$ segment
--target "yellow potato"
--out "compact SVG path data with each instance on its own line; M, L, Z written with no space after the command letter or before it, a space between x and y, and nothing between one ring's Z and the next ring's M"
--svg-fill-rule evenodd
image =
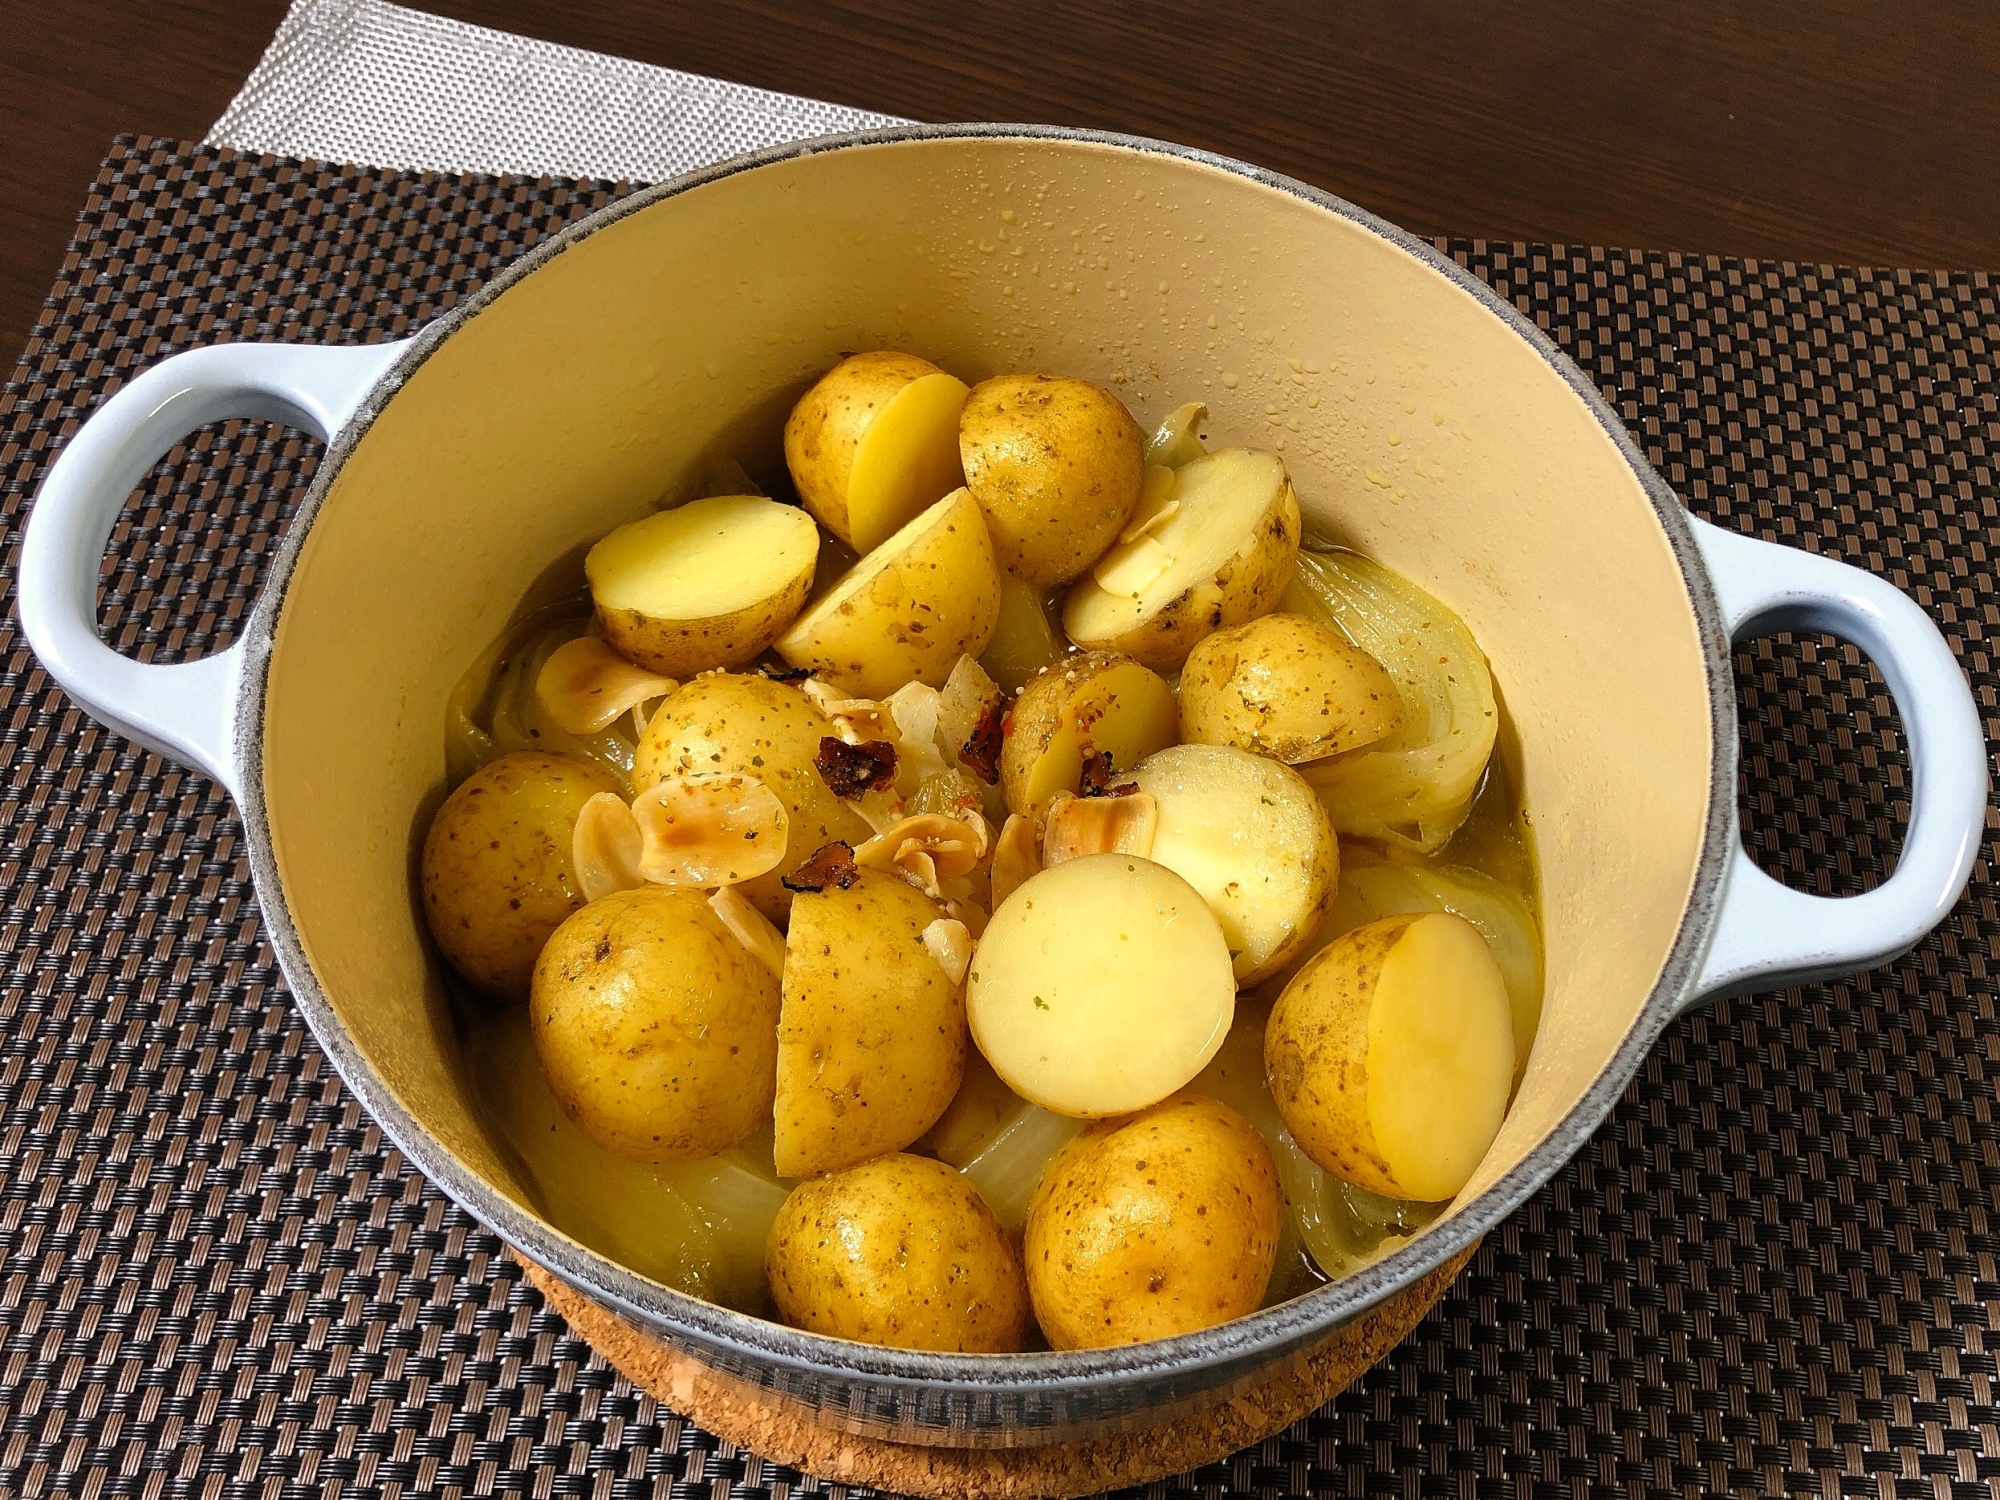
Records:
M805 507L833 533L860 552L867 553L935 501L963 484L956 434L968 387L919 357L887 350L848 356L817 382L795 406L783 431L787 464Z
M1067 648L1062 640L1041 592L1003 573L1000 610L994 633L979 663L1010 696L1042 669L1064 655Z
M1000 761L1001 783L1009 808L1018 813L1042 810L1059 791L1077 792L1085 760L1108 752L1114 773L1128 771L1146 756L1176 741L1177 718L1171 690L1157 674L1128 658L1109 652L1092 652L1059 659L1028 682L1011 707Z
M1158 670L1179 666L1202 636L1264 615L1276 605L1291 577L1303 528L1298 504L1281 457L1261 449L1229 448L1191 460L1175 472L1172 513L1145 534L1115 548L1067 596L1063 617L1065 632L1080 647L1121 651Z
M745 664L767 649L803 607L813 579L819 546L818 529L802 510L754 494L702 498L612 531L590 550L585 563L597 614L609 643L628 659L674 678Z
M569 1116L597 1143L632 1160L661 1163L694 1161L737 1144L768 1118L774 1091L779 988L776 979L719 920L701 891L647 886L602 897L575 914L551 937L536 967L529 1011L534 1039L553 1092Z
M1063 376L1005 375L980 383L967 398L960 420L960 446L966 483L985 513L1002 569L1034 588L1050 588L1078 577L1116 541L1139 500L1145 437L1123 404L1112 393L1088 382Z
M1449 1200L1465 1185L1501 1127L1514 1073L1513 1020L1505 981L1483 937L1464 919L1444 912L1393 916L1355 928L1322 950L1291 980L1274 1007L1265 1033L1266 1074L1277 1106L1296 1142L1316 1164L1348 1183L1388 1197L1422 1201Z
M426 837L421 862L424 911L431 931L449 964L476 987L510 999L526 998L537 956L550 935L585 901L572 862L573 832L580 811L593 795L622 790L609 770L566 756L523 750L496 757L456 788L435 814Z
M1035 1316L1051 1346L1057 1350L1128 1344L1195 1331L1245 1315L1260 1306L1274 1266L1284 1201L1269 1149L1258 1131L1238 1113L1214 1099L1183 1093L1126 1120L1100 1122L1086 1129L1050 1161L1029 1211L1024 1240L1027 1280Z
M993 914L975 952L967 977L967 1011L974 1042L1004 1082L1020 1096L1057 1114L1103 1118L1141 1109L1164 1098L1196 1076L1219 1048L1230 1027L1236 993L1227 943L1209 907L1187 882L1160 864L1125 854L1093 854L1052 865L1018 887Z
M1403 712L1400 691L1379 662L1321 624L1300 614L1276 613L1205 636L1187 656L1178 693L1182 739L1196 743L1238 746L1294 765L1376 743L1399 727Z
M821 847L837 840L859 845L873 834L866 821L830 791L815 768L822 738L835 735L834 725L797 689L760 676L717 673L699 677L668 697L651 718L635 752L632 773L633 787L642 792L663 778L725 773L754 775L784 803L788 821L786 854L775 868L738 887L771 920L783 920L793 896L781 883Z
M1276 972L1313 937L1334 893L1338 872L1338 846L1324 808L1300 774L1275 760L1230 746L1177 745L1151 755L1134 769L1130 780L1155 800L1157 819L1148 857L1174 871L1200 892L1216 916L1230 947L1238 985L1249 986Z
M959 1087L966 1060L966 1024L962 984L954 983L925 946L923 932L944 915L937 904L896 875L864 870L847 890L834 884L795 896L786 945L778 1040L775 1163L780 1175L800 1177L836 1170L906 1147L924 1135L944 1112Z
M766 1262L773 1301L783 1321L814 1333L893 1347L950 1352L1006 1353L1020 1349L1028 1302L1021 1265L1007 1232L965 1178L943 1162L907 1155L891 1155L796 1186L772 1227Z
M857 696L882 699L913 680L941 688L961 655L979 656L991 638L999 614L1001 583L984 522L969 493L961 489L934 504L863 558L777 640L777 650L792 666L807 668Z

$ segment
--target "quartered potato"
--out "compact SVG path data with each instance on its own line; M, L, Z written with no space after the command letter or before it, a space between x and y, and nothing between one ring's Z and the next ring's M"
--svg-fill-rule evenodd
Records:
M1050 1161L1029 1211L1023 1243L1028 1287L1037 1321L1055 1349L1095 1348L1166 1337L1210 1327L1256 1310L1273 1270L1284 1202L1269 1149L1260 1133L1236 1111L1211 1098L1183 1093L1130 1118L1090 1125Z
M1229 746L1177 745L1152 754L1131 772L1132 783L1154 799L1156 816L1149 857L1179 875L1200 892L1219 921L1230 948L1238 984L1247 986L1280 969L1314 934L1336 887L1338 849L1329 821L1314 792L1296 772L1274 760Z
M1086 649L1116 650L1159 670L1179 666L1203 635L1259 617L1274 607L1289 582L1302 533L1301 513L1282 459L1274 452L1232 447L1192 460L1176 471L1171 497L1176 507L1156 527L1107 553L1066 599L1063 620L1069 638Z
M1166 867L1132 855L1097 853L1050 866L1017 888L995 912L978 945L967 979L967 1010L974 1041L1000 1077L1016 1094L1055 1113L1088 1118L1121 1115L1158 1102L1197 1075L1227 1036L1237 989L1223 932L1198 892Z
M1317 621L1298 614L1274 613L1203 637L1187 656L1178 690L1182 738L1196 743L1238 746L1294 765L1376 743L1399 727L1403 712L1401 692L1379 662Z
M1464 919L1440 912L1388 917L1356 928L1322 950L1293 979L1274 1006L1266 1031L1266 1074L1279 1111L1301 1148L1325 1170L1361 1188L1393 1198L1440 1202L1463 1188L1499 1131L1514 1075L1513 1021L1506 984L1484 938Z
M986 515L996 555L1004 571L1033 588L1052 588L1083 574L1118 538L1139 499L1145 437L1123 404L1107 390L1088 382L1064 376L1002 375L973 387L960 418L960 447L966 484Z
M963 481L958 445L959 416L967 395L966 385L920 357L889 351L852 354L821 378L794 407L783 432L787 466L807 510L843 541L864 555Z
M908 1146L930 1129L954 1098L965 1066L966 1026L962 982L948 973L925 943L925 931L945 917L939 905L895 875L861 869L846 889L834 883L795 896L785 951L782 1007L778 1023L775 1165L780 1174L800 1177L838 1170Z
M779 798L786 812L787 849L782 862L738 888L768 917L779 921L790 908L792 893L781 884L824 845L839 840L858 846L873 833L866 820L829 790L816 767L822 739L834 735L834 725L797 688L754 675L717 673L698 677L667 698L648 723L635 753L632 782L642 794L663 779L735 774L754 777Z
M992 636L1000 608L1001 581L979 506L964 489L942 498L865 556L777 641L777 650L792 666L805 668L859 697L883 699L912 680L942 688L960 655L980 656Z
M1158 675L1131 659L1109 652L1092 652L1059 659L1028 682L1012 705L1000 762L1001 783L1009 808L1016 813L1041 812L1058 792L1077 792L1086 759L1108 754L1112 773L1127 772L1146 756L1176 741L1176 712L1171 690Z
M486 764L455 789L435 814L425 840L421 862L424 911L430 930L448 962L472 984L493 994L516 1000L526 997L537 957L548 938L585 900L571 852L575 827L584 807L596 794L620 792L618 780L605 768L570 757L525 750L502 755Z
M1020 1349L1028 1304L1021 1265L1010 1237L970 1184L953 1167L927 1158L893 1154L796 1186L771 1229L767 1262L773 1301L785 1322L815 1333L893 1347L951 1352L1005 1353Z
M750 1136L769 1115L774 1089L780 987L768 970L721 922L701 892L650 885L601 897L575 914L551 937L536 966L529 1010L535 1043L551 1086L567 1115L599 1145L634 1160L655 1163L687 1162L712 1155Z

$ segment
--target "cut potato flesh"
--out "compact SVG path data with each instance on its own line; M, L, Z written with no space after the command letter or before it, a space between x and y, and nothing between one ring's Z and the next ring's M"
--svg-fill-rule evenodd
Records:
M1071 593L1063 619L1070 638L1084 645L1113 641L1140 627L1191 588L1216 578L1232 560L1255 549L1260 524L1290 485L1283 462L1276 453L1235 447L1194 459L1178 470L1172 492L1175 509L1156 526L1108 553L1096 566L1092 580Z
M1078 792L1086 757L1109 755L1113 775L1127 772L1150 754L1174 743L1177 733L1177 710L1171 690L1159 675L1131 660L1090 665L1087 658L1074 658L1075 665L1059 662L1027 689L1015 707L1009 745L1002 755L1002 771L1010 808L1017 812L1042 811L1059 792ZM1062 694L1052 727L1036 711L1049 693ZM1047 731L1038 756L1033 754L1037 731ZM1015 769L1029 754L1024 773Z
M941 371L911 381L878 413L856 447L847 493L847 515L853 546L862 553L872 550L936 501L964 484L959 447L959 419L969 388L955 377Z
M1124 1114L1163 1100L1201 1071L1227 1034L1234 1008L1235 983L1224 935L1199 893L1170 869L1136 856L1105 854L1073 859L1045 870L1021 885L995 913L978 946L968 977L967 1005L974 1041L1002 1079L1021 1097L1061 1115L1087 1118Z
M1239 983L1250 984L1275 971L1312 937L1334 889L1338 862L1337 846L1319 800L1298 773L1276 761L1235 747L1188 744L1165 749L1141 762L1131 775L1142 793L1150 793L1158 810L1149 857L1180 875L1202 894L1219 921L1230 947Z

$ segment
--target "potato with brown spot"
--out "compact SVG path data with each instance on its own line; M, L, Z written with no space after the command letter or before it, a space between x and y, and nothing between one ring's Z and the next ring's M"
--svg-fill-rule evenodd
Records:
M771 1296L783 1321L811 1332L891 1347L949 1352L1002 1353L1020 1350L1028 1305L1022 1267L1007 1232L968 1181L954 1168L935 1160L898 1153L800 1184L790 1195L772 1227L766 1257Z
M1294 765L1374 744L1396 730L1403 717L1402 698L1389 674L1376 659L1316 621L1299 614L1276 613L1205 636L1187 656L1179 688L1181 737L1193 743L1243 748Z
M781 1176L798 1177L836 1170L906 1147L924 1135L948 1107L964 1074L967 1032L963 985L950 977L923 942L924 930L945 915L939 905L895 875L864 868L846 888L837 883L795 896L787 939L778 1037L774 1162Z
M755 776L781 800L787 815L787 847L784 859L774 868L740 886L745 895L771 920L783 921L793 894L781 883L825 845L839 840L858 846L873 833L866 821L830 791L815 765L824 739L835 735L834 726L799 689L758 675L715 673L696 678L668 697L647 725L634 754L633 787L642 792L664 778L728 773Z
M535 1045L551 1087L566 1114L600 1146L635 1160L655 1163L694 1162L739 1143L768 1119L774 1090L779 987L777 979L720 920L701 891L649 886L601 897L572 916L548 942L536 967L529 1011Z
M960 448L966 482L985 515L1002 570L1034 589L1049 589L1080 576L1116 541L1140 499L1145 436L1118 397L1089 382L1065 376L1003 374L973 387L960 418Z
M623 791L610 771L585 761L538 751L518 751L495 758L455 789L433 817L420 859L424 912L431 931L449 964L471 983L495 995L518 1000L527 997L536 960L548 938L586 899L573 867L572 848L575 826L584 804L598 793Z
M1269 1149L1258 1131L1237 1112L1211 1098L1182 1093L1126 1119L1090 1125L1049 1162L1029 1210L1023 1246L1034 1316L1054 1349L1093 1348L1158 1339L1210 1327L1247 1314L1260 1306L1273 1269L1282 1210L1282 1192Z
M1018 814L1041 813L1057 793L1079 791L1086 758L1110 754L1110 774L1128 771L1147 756L1175 742L1178 721L1170 687L1155 672L1115 652L1090 652L1059 659L1032 678L1014 701L1006 719L999 771L1008 809Z

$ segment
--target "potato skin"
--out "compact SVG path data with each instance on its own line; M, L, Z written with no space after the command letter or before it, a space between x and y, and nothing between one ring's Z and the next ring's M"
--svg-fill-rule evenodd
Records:
M1101 1347L1174 1336L1242 1317L1261 1305L1274 1264L1283 1198L1271 1153L1257 1129L1230 1107L1199 1094L1181 1093L1132 1117L1092 1124L1049 1162L1029 1211L1023 1244L1029 1290L1037 1320L1053 1349Z
M871 351L848 356L819 379L795 405L784 427L783 444L788 469L806 509L845 543L854 544L847 512L847 491L856 450L874 417L906 384L925 375L940 373L939 368L920 357L895 351Z
M1194 646L1186 659L1179 690L1181 734L1187 742L1240 747L1294 765L1371 744L1391 733L1402 720L1402 701L1388 672L1374 658L1314 620L1298 614L1275 613L1207 635Z
M420 859L424 911L432 933L449 964L471 983L495 995L517 1000L527 998L536 960L548 938L584 902L572 865L571 846L578 812L593 794L623 791L610 772L589 762L539 751L517 751L495 758L455 789L433 817Z
M630 660L673 679L684 679L702 671L737 668L751 661L770 646L802 609L813 585L816 560L786 584L781 591L740 610L703 619L679 620L658 618L635 610L595 605L595 613L611 646Z
M1098 385L1066 376L1002 375L973 387L960 418L960 451L967 483L987 517L996 555L1005 572L1036 589L1054 587L1080 576L1115 542L1137 505L1143 473L1144 435L1122 402Z
M1255 527L1252 547L1231 557L1212 577L1192 584L1153 615L1128 631L1106 639L1089 638L1072 608L1065 607L1065 628L1071 639L1086 649L1119 651L1156 670L1163 671L1180 666L1200 639L1218 630L1250 621L1272 610L1289 583L1303 530L1301 512L1289 477ZM1079 590L1068 595L1071 605L1079 598Z
M922 943L923 930L944 915L939 905L895 875L865 870L851 887L796 895L791 911L778 1030L775 1163L780 1176L800 1177L835 1171L908 1146L928 1131L951 1102L965 1073L967 1030L963 985L954 985Z
M950 1352L1005 1353L1021 1348L1028 1298L1020 1260L1005 1229L966 1179L941 1161L893 1154L797 1186L772 1225L766 1266L773 1300L783 1321L814 1333L895 1347Z
M740 886L745 896L775 922L790 910L792 894L780 882L826 844L840 839L858 845L872 835L868 823L827 788L815 766L821 738L835 733L832 723L796 688L757 675L716 673L696 678L668 697L651 719L635 751L631 782L641 792L663 778L712 773L743 773L759 777L785 804L789 822L787 854L775 869Z
M1065 713L1073 702L1086 699L1094 686L1116 669L1133 665L1129 657L1110 651L1092 651L1057 659L1027 681L1007 712L1005 737L999 764L1002 788L1009 810L1026 814L1032 805L1030 782L1038 762L1063 726ZM1169 721L1158 726L1157 743L1149 744L1145 754L1173 742L1176 725ZM1162 683L1158 688L1164 698L1166 690ZM1118 770L1130 770L1130 765L1119 765Z
M1265 1079L1286 1126L1307 1156L1346 1182L1389 1197L1407 1197L1376 1143L1370 1114L1368 1068L1369 1010L1384 961L1407 928L1428 912L1388 917L1353 929L1317 953L1290 981L1273 1007L1265 1033Z
M700 891L648 886L603 897L574 914L551 938L536 967L529 1013L535 1044L553 1092L570 1118L599 1145L635 1160L659 1163L699 1160L738 1143L768 1118L774 1089L779 983L717 919Z

